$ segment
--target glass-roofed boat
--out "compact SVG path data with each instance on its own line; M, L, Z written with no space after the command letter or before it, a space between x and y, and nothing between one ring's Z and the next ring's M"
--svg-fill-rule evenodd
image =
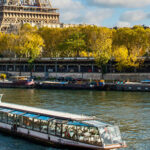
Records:
M67 146L84 148L89 149L99 149L103 150L108 149L115 149L119 148L126 147L125 141L122 141L121 135L118 126L116 126L99 121L96 117L78 115L67 113L47 110L14 104L6 103L2 103L0 100L0 131L6 131L9 133L17 135L21 137L25 137L42 142L44 144L57 144Z

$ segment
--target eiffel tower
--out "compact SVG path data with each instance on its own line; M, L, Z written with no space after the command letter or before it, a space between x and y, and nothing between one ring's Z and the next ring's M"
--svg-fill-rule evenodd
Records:
M0 0L0 31L3 32L11 32L16 29L20 26L25 23L29 23L33 26L41 27L45 26L52 27L57 27L60 25L59 18L59 14L57 11L59 10L56 8L52 8L52 6L50 2L50 0Z

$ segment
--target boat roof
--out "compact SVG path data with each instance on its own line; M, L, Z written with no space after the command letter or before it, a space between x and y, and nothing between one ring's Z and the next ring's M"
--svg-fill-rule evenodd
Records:
M94 126L99 127L100 127L111 125L97 120L88 120L86 121L82 121L83 123Z
M43 116L45 115L53 118L57 118L71 120L82 121L89 120L87 121L96 119L96 117L92 116L78 115L69 113L54 111L38 108L31 107L22 105L7 103L5 103L1 102L0 105L0 107L2 107L6 109L5 111L8 112L13 110L16 111L22 111L20 112L21 114L23 110L23 112L28 112L24 115L26 116L27 114L27 117L36 117L31 113L40 114L38 115L43 115ZM88 123L92 125L92 123L90 122L86 122ZM0 111L2 110L1 108Z

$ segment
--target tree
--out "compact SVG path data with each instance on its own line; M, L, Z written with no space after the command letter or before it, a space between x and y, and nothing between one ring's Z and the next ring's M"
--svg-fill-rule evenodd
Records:
M58 29L58 28L53 29L46 27L42 27L44 28L40 28L38 32L41 37L43 38L45 46L43 50L43 56L46 57L59 57L61 56L61 52L58 47L59 43L66 37L63 37L62 33L62 29Z
M141 63L143 63L143 61L141 57L140 60L139 60L137 51L136 50L131 52L135 52L133 53L129 53L127 48L125 46L121 46L121 47L116 48L113 53L114 58L117 63L116 65L118 70L121 71L122 71L127 68L132 68L130 67L138 68Z
M84 50L85 48L85 42L83 38L84 36L82 33L78 32L73 32L70 36L61 43L60 44L60 49L62 49L68 53L69 54L68 56L76 57L80 57L80 52Z
M148 47L149 40L145 29L141 26L135 26L131 29L132 28L121 28L116 30L116 32L113 32L113 46L112 44L113 49L113 53L115 57L115 59L118 63L117 64L117 69L120 71L124 69L125 68L129 68L133 67L136 68L140 66L143 62L142 56L144 56ZM122 54L127 54L122 57L121 58ZM140 61L139 59L140 57Z
M92 56L93 49L92 49L95 42L97 38L97 30L100 29L96 26L85 26L87 27L83 27L79 30L81 30L82 34L84 34L84 38L85 44L86 46L84 51L82 52L84 56L85 54L86 58L87 56L90 57Z
M102 77L103 79L103 75L106 71L106 65L109 61L111 59L112 53L112 31L110 29L106 28L99 28L97 31L96 35L95 42L93 42L91 46L93 51L93 55L95 58L97 64L101 69Z
M12 34L0 33L0 52L2 56L7 57L15 57L15 53L13 48L14 48L15 43L16 39L16 35Z
M28 58L28 62L30 66L31 75L32 77L32 69L33 63L36 57L37 58L42 53L42 49L44 45L44 42L40 35L37 35L39 34L32 32L34 33L30 32L26 32L26 33L18 35L18 37L16 41L16 44L15 49L16 53L20 58L23 57Z
M114 58L117 63L116 65L118 70L121 71L125 68L128 67L128 62L129 64L128 60L129 60L128 54L128 50L125 46L121 46L121 47L116 48L113 53Z

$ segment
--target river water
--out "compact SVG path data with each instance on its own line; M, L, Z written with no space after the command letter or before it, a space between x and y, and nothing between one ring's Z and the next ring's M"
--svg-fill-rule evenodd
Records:
M69 112L78 114L95 115L101 119L101 120L106 122L119 124L123 139L127 142L128 148L121 150L150 150L150 93L130 92L112 92L90 91L81 91L59 90L46 90L24 89L1 89L0 92L4 94L3 101L13 103L31 106L60 111ZM54 150L57 148L50 147L46 147L32 143L28 141L20 139L16 139L12 137L0 133L0 150Z

